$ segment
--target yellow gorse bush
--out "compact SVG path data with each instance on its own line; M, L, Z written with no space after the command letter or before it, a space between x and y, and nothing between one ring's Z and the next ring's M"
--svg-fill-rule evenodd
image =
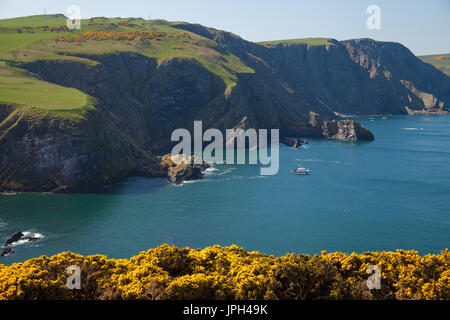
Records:
M101 41L110 40L118 41L125 40L135 40L133 39L142 40L149 40L154 39L158 40L162 37L166 37L167 33L162 32L144 31L138 31L136 30L131 32L106 32L108 31L101 32L89 31L71 36L61 36L51 39L60 42L83 42L89 40Z
M398 250L394 252L366 252L362 254L331 253L323 252L319 255L290 254L280 257L271 256L256 252L249 252L234 245L229 247L214 246L201 249L180 248L167 245L163 245L128 259L109 259L104 255L83 256L69 252L65 252L49 257L44 256L8 266L0 265L0 299L450 299L450 253L447 249L439 254L421 256L415 251ZM78 265L81 271L81 289L69 290L66 285L67 277L66 268L71 265ZM381 271L381 289L369 290L365 282L370 275L366 271L370 265L378 265Z

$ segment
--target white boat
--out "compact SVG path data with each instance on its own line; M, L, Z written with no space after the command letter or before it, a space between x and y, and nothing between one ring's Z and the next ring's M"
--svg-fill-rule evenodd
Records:
M299 168L293 169L291 169L291 174L296 175L309 175L310 171L310 170L300 167Z

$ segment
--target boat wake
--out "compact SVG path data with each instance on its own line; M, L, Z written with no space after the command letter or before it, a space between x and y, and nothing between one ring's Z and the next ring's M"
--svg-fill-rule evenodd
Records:
M305 162L316 162L323 163L340 164L350 165L353 163L349 162L345 162L337 160L329 160L315 159L305 158L307 159L301 158L297 158L296 161Z
M403 130L414 131L422 131L425 129L423 128L416 128L410 127L412 128L402 128Z

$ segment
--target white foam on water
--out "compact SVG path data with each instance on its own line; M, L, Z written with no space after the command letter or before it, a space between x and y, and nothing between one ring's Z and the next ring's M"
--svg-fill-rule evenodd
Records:
M15 246L23 244L29 242L29 240L21 240L14 242L9 245L10 246Z
M181 185L185 184L196 183L194 182L198 182L201 180L183 180Z
M215 172L220 170L216 168L211 166L212 167L210 167L205 170L204 169L204 174L207 175L213 174Z
M38 239L44 238L44 235L43 235L39 233L25 231L23 232L24 236L32 236L36 238L40 238Z
M422 131L425 129L423 128L402 128L403 130L418 131Z
M268 176L258 175L256 176L249 176L248 179L258 179L265 178Z
M350 165L353 163L349 162L344 162L337 160L325 160L319 159L301 158L297 158L296 161L307 162L318 162L323 163L340 164Z
M231 167L233 168L228 168L221 172L216 175L224 175L230 173L238 168L234 167Z

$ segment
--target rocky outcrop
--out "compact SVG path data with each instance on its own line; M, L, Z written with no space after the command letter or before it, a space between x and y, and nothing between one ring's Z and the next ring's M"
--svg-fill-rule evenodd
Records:
M295 149L299 149L302 145L302 144L306 144L309 142L306 140L293 137L283 137L280 142L287 146Z
M178 185L182 183L184 181L190 181L194 180L203 179L204 175L203 177L202 169L200 166L184 164L181 164L181 165L174 166L176 167L170 169L168 176L171 183Z
M329 138L334 136L339 132L339 128L338 121L334 120L327 120L322 122L322 135Z
M40 239L41 237L40 235L32 233L18 231L8 238L5 242L0 253L0 257L2 257L10 255L15 253L15 251L9 246L19 243L19 241L36 241Z
M0 124L0 190L7 191L35 191L39 192L52 191L56 192L75 191L88 191L97 189L104 185L116 182L130 175L142 166L151 164L157 160L150 151L138 144L120 127L120 123L110 116L98 110L94 110L86 114L84 118L77 120L66 119L46 113L36 113L21 108L11 109L7 106L0 104L0 110L9 110L9 114Z
M19 231L19 232L14 233L12 236L7 239L3 246L5 247L10 245L16 242L17 242L23 238L23 233Z
M318 114L311 112L310 117L309 123L314 127L320 129L323 137L345 141L370 141L374 140L374 136L369 130L362 126L355 120L322 120Z
M199 180L204 178L203 171L207 169L209 166L206 162L202 161L196 161L194 156L188 157L185 155L181 155L175 158L169 154L161 157L161 167L166 168L167 172L167 176L170 182L177 185L181 184L185 181Z
M15 252L14 250L8 247L4 248L3 247L0 253L0 257L8 256L9 255L14 254Z
M281 142L289 147L296 149L298 149L301 145L301 144L298 138L284 137Z
M342 120L337 123L338 127L338 132L334 135L330 137L338 140L349 141L371 141L375 139L372 133L357 122L353 120Z
M40 239L40 237L39 237L33 233L24 233L19 231L19 232L14 233L11 237L8 238L3 246L4 247L6 247L18 242L22 240L31 241L36 241Z
M450 114L450 111L443 109L442 105L441 107L437 108L427 108L419 110L413 110L407 107L405 107L406 110L408 114L413 115L431 115L446 114Z

